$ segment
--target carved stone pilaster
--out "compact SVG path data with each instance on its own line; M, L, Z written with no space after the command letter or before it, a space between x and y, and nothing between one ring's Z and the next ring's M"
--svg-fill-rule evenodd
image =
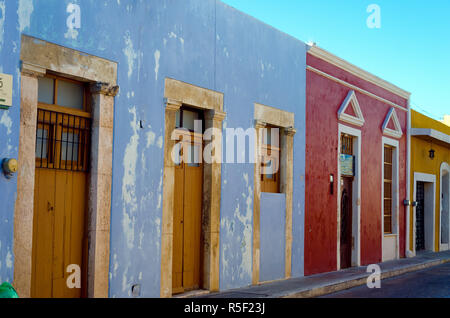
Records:
M103 95L115 97L119 92L119 86L115 85L111 85L108 83L99 82L95 82L90 85L90 92L93 94L101 94Z
M46 69L41 67L41 66L29 63L23 62L22 61L21 67L21 71L22 75L24 75L32 77L42 77L46 75Z
M223 122L223 121L226 117L226 113L221 111L215 110L210 110L205 112L205 120L212 120L216 122Z
M179 110L182 106L182 102L177 100L166 98L164 101L165 106L167 111L175 111L175 112Z
M267 123L263 122L259 120L255 120L255 128L258 129L262 129L267 127Z
M297 131L295 128L291 127L287 128L285 128L284 131L285 135L289 137L294 137Z

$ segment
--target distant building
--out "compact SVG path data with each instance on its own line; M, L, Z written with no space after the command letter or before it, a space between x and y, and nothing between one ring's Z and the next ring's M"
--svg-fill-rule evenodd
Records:
M410 211L409 220L409 237L408 248L414 256L422 251L432 251L436 252L450 249L450 209L449 204L450 190L450 127L443 124L416 111L412 111L411 132L411 200L415 202Z
M305 275L333 271L345 268L366 265L399 258L405 256L405 217L407 210L402 202L407 198L407 136L410 93L403 90L383 80L320 48L312 46L307 55L306 148L305 252Z
M445 115L443 120L441 122L448 126L450 126L450 115Z

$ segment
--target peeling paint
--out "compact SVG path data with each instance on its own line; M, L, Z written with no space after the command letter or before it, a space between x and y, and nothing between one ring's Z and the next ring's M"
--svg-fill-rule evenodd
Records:
M12 127L12 121L8 114L8 112L4 112L0 120L0 124L4 126L7 130L7 135L11 135L12 131L11 129Z
M163 136L159 136L157 143L158 148L162 149L163 148L163 144L164 140L163 141Z
M5 13L6 9L5 8L5 3L4 1L0 1L0 50L2 49L4 38L4 24L6 16Z
M128 289L128 281L127 277L128 271L128 267L127 267L124 272L123 276L122 277L122 292L127 294L128 295L127 291Z
M153 145L155 144L156 136L157 135L153 132L151 131L147 133L147 148L149 148Z
M246 207L245 214L241 215L238 210L236 215L235 214L244 227L242 243L242 262L241 267L244 272L241 272L241 279L244 279L244 274L251 275L252 271L252 231L253 199L253 188L249 184L249 175L245 172L244 177L248 191L246 201Z
M157 209L159 210L161 208L162 196L163 179L163 171L161 171L160 182L159 181L158 192L158 198Z
M125 43L125 48L123 49L123 53L124 53L127 59L128 67L128 78L131 79L134 70L135 62L138 56L133 47L133 41L132 43L130 32L127 32L126 36L124 37Z
M12 269L13 264L12 259L12 255L10 251L8 250L6 258L6 267L10 269Z
M119 265L117 259L117 254L115 253L113 257L113 277L116 277L117 276L117 272Z
M79 32L75 29L68 28L68 29L64 36L65 36L66 39L76 40L78 38Z
M141 251L143 248L143 242L145 234L144 232L145 230L145 226L143 226L145 225L141 226L141 229L139 235L139 245L138 247Z
M155 78L156 82L158 80L158 76L160 64L159 65L160 57L160 51L158 50L156 50L154 54L155 62Z
M33 4L33 0L19 0L19 5L17 13L18 13L19 19L19 31L22 32L27 28L31 27L30 26L31 15L32 15L34 8Z
M184 38L180 37L176 34L174 32L170 32L169 34L169 38L172 39L178 39L180 42L182 46L184 46L184 42L185 42ZM167 40L165 38L164 40L164 44L166 44Z
M132 116L132 120L130 123L133 133L126 148L123 161L124 174L122 182L123 215L122 226L129 250L133 248L135 235L134 233L135 221L133 214L137 211L138 205L135 191L136 183L136 169L138 154L139 135L138 134L137 119L136 108L134 107L128 111Z

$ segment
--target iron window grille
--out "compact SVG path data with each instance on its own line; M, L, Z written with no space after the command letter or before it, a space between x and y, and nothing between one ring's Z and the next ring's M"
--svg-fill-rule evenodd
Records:
M38 109L37 119L36 140L36 168L83 172L89 172L90 153L91 119L70 114L48 110Z

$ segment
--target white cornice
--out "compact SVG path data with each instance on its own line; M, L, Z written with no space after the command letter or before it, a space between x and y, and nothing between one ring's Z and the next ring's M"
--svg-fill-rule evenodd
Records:
M403 111L408 112L409 104L407 108L399 105L392 102L372 93L358 87L333 76L310 66L307 66L307 70L315 73L323 77L350 88L351 89L357 91L370 97L375 99L392 106L398 109Z
M412 128L411 131L411 135L414 136L426 136L440 141L448 145L450 145L450 135L448 135L439 131L433 129L421 128Z
M376 85L393 93L401 97L409 100L411 93L404 90L364 70L338 57L327 51L316 46L309 46L308 53L340 68L371 83Z

